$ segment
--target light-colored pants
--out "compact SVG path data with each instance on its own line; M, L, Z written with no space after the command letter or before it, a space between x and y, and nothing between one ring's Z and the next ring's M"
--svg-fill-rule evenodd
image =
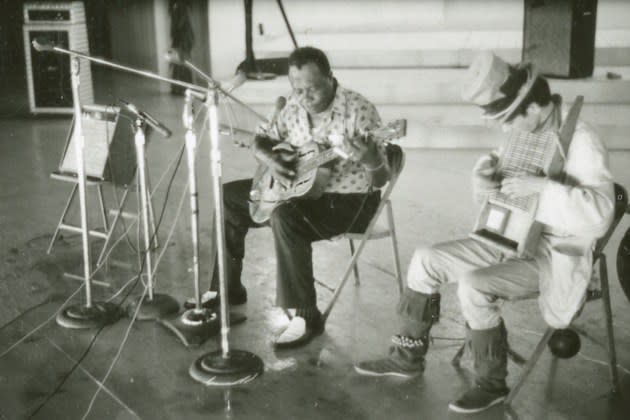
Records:
M418 248L415 252L409 267L407 278L408 287L415 291L427 294L437 293L443 283L458 282L458 292L462 313L471 328L479 330L493 328L500 324L499 299L508 300L535 296L539 289L539 274L538 265L534 259L506 259L504 254L481 242L469 238L436 244L429 248Z

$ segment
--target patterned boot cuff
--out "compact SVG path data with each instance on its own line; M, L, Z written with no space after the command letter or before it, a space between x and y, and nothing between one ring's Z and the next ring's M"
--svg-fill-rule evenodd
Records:
M424 348L426 345L426 340L422 338L415 339L411 337L397 334L397 335L392 336L392 342L397 346L402 348L413 349Z

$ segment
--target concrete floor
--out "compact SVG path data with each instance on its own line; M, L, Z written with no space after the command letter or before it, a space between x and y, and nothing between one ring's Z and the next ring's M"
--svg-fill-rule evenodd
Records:
M391 270L388 241L370 242L361 261L362 286L348 285L328 321L326 333L301 350L274 352L270 342L287 321L274 305L274 264L270 230L260 229L249 234L243 278L249 293L249 303L235 309L248 315L247 322L230 330L231 347L252 351L265 362L265 373L249 384L229 389L207 388L190 379L187 368L199 355L219 349L219 341L213 338L197 348L186 348L168 331L156 322L137 322L87 418L102 419L190 419L213 418L244 419L440 419L461 417L447 411L447 403L471 383L470 362L466 359L461 370L449 364L465 333L453 286L443 289L442 321L432 329L433 340L424 377L408 381L365 378L354 373L352 363L385 354L395 323L396 285L384 271ZM0 353L51 317L80 283L62 277L64 272L80 273L81 259L79 238L65 237L48 256L45 251L69 191L69 184L49 179L49 173L57 168L69 123L69 118L26 117L23 99L4 99L0 106L4 118L0 120L0 267L1 291ZM609 243L608 256L621 387L621 393L612 396L606 360L606 337L600 304L588 304L575 326L585 333L580 353L574 359L554 361L547 350L510 411L500 406L472 418L567 419L627 419L630 408L630 306L618 283L614 262L619 240L630 224L626 217ZM88 349L89 353L54 396L33 417L41 419L81 419L129 329L130 320L125 317L101 332L92 348L88 347L95 332L63 329L51 321L0 359L0 419L28 418L35 412ZM407 164L393 197L404 270L415 247L467 235L477 214L469 189L470 168L482 150L414 150L407 150ZM166 180L159 185L154 199L158 213L166 205L160 236L166 251L157 269L157 289L181 301L192 295L190 225L186 200L179 219L174 218L186 180L186 168L179 168L169 198L165 203ZM127 98L162 119L175 131L170 141L155 136L148 147L148 158L153 184L157 185L182 144L183 130L179 121L181 98L158 93L157 85L128 77L97 76L98 103L114 103L114 97ZM506 304L504 313L512 346L527 356L545 329L535 301ZM202 282L207 283L212 248L207 144L200 149ZM319 243L314 248L316 278L334 283L347 259L347 244L340 241ZM95 287L96 299L108 300L132 275L137 258L125 240L115 250L111 260L130 264L128 269L111 266L102 278L112 283L110 288ZM251 175L255 165L248 151L223 141L224 181ZM630 151L612 151L610 164L618 182L630 188ZM510 363L509 385L513 384L521 369ZM320 307L324 306L331 294L319 287ZM175 232L170 242L164 243L172 226ZM133 200L125 209L136 212ZM133 228L129 237L132 245L136 236ZM73 302L83 302L81 292Z

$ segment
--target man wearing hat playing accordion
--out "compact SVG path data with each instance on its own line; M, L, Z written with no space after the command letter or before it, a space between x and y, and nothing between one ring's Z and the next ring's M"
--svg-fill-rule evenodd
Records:
M479 412L503 401L507 395L507 332L500 314L500 300L518 299L539 294L539 307L545 322L554 328L567 328L583 304L591 277L593 247L597 239L604 235L612 220L614 208L614 183L608 167L607 151L595 132L579 119L564 148L559 143L556 152L560 153L562 164L559 176L519 173L503 178L496 176L502 149L481 157L473 169L472 180L474 196L481 204L498 191L514 201L531 195L537 197L536 222L542 227L534 250L528 255L511 255L485 241L472 237L437 244L429 248L420 248L415 251L408 270L407 287L398 304L400 325L387 358L357 363L355 370L363 375L411 377L421 374L424 370L430 329L439 312L439 290L442 283L457 282L460 306L467 325L467 338L474 357L475 385L449 404L449 409L463 413ZM498 121L507 133L522 133L526 137L560 132L567 114L562 108L560 95L551 95L547 81L526 64L511 66L490 52L483 52L473 59L462 93L463 98L481 107L485 117Z

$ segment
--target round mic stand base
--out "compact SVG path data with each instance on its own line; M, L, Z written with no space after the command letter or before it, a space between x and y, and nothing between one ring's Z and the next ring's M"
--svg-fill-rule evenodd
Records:
M121 314L119 308L116 304L109 302L92 302L92 306L78 305L71 305L64 308L57 314L56 320L59 325L65 328L74 329L85 329L98 328L115 322L119 319Z
M138 313L135 319L142 321L160 319L179 311L179 303L172 297L165 294L154 293L151 300L148 295L138 299L127 306L127 315L133 317L137 309Z
M219 320L217 314L206 308L197 309L193 308L184 312L174 320L160 320L160 323L176 335L186 347L201 345L211 337L219 332L220 326Z
M167 328L179 338L186 347L199 346L212 337L216 335L220 332L221 324L218 314L207 308L193 308L184 312L174 319L160 319L159 323ZM229 317L230 326L242 323L248 318L244 315L235 312L230 312Z
M252 353L246 351L231 349L226 357L221 350L206 354L193 362L189 369L190 376L195 380L207 386L233 386L248 383L263 373L264 367L263 361L257 356Z
M189 369L190 376L195 380L209 386L232 386L247 383L259 376L264 371L264 363L259 357L249 352L229 348L228 334L229 330L229 318L227 296L227 285L225 265L225 240L221 170L221 155L219 147L218 115L217 110L218 93L216 89L209 89L206 99L209 123L211 180L214 199L216 244L219 281L221 336L221 350L209 353L200 357L192 363Z

